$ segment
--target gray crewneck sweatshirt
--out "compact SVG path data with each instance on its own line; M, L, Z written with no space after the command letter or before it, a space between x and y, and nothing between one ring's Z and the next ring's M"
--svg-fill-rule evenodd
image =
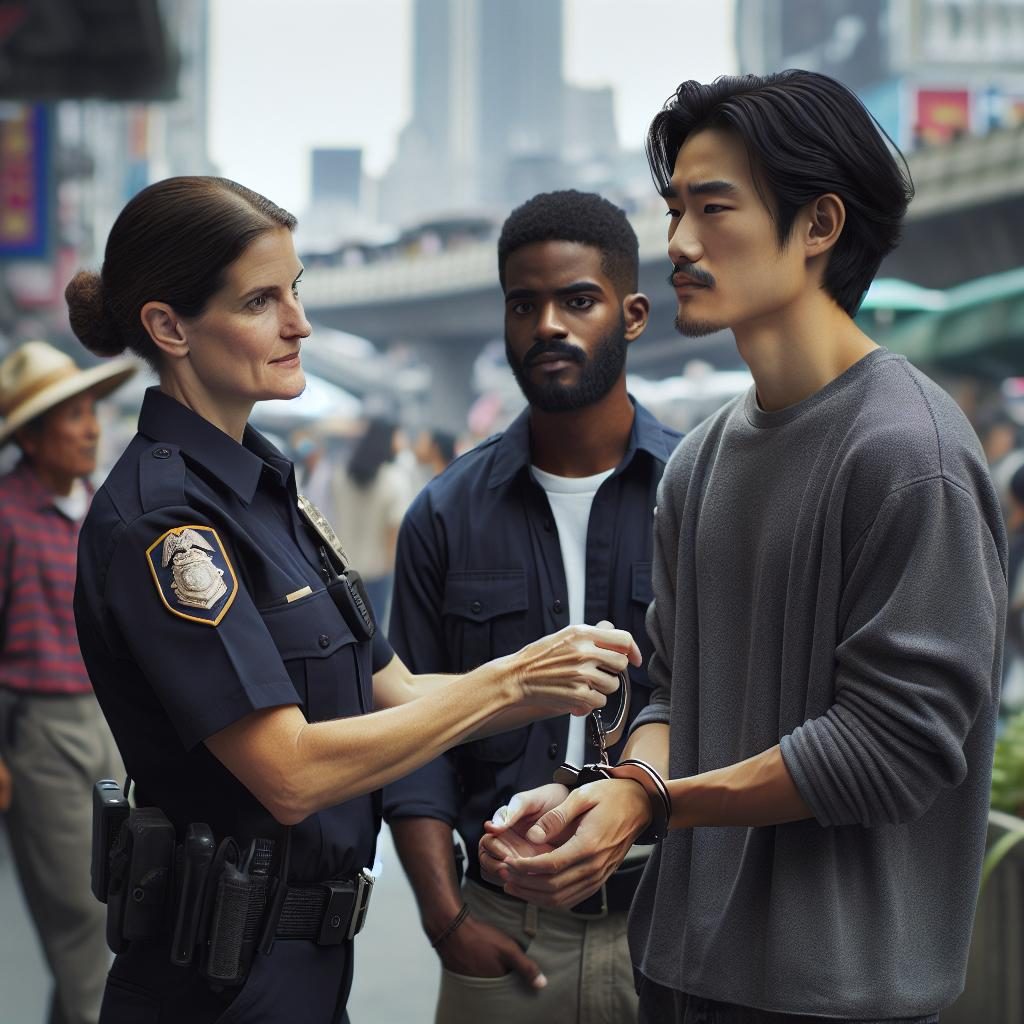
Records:
M705 827L671 832L649 863L630 916L633 961L650 980L695 995L776 1011L854 1018L922 1015L948 1005L962 989L985 836L1006 601L1006 542L999 507L977 438L951 398L903 358L878 348L805 402L771 414L759 409L753 389L706 420L682 441L664 472L656 517L652 604L646 621L655 651L648 669L657 691L634 727L656 720L670 725L670 773L674 779L729 765L777 745L814 819L774 827Z

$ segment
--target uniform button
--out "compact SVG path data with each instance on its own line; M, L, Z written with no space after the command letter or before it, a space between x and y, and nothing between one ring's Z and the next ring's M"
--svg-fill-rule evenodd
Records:
M166 448L158 448L153 451L153 457L159 459L168 459L171 455L171 451Z
M556 599L552 606L552 610L557 614L562 612L563 605L560 599Z
M553 760L557 758L558 752L558 745L555 743L551 743L548 748L548 754L549 758Z
M549 517L544 518L543 526L545 531L550 532L553 530L554 525L553 520Z
M330 644L330 640L329 636L325 634L321 634L318 638L318 642L320 647L326 649Z
M479 600L475 600L471 602L470 608L471 612L475 613L479 613L482 609L482 604Z

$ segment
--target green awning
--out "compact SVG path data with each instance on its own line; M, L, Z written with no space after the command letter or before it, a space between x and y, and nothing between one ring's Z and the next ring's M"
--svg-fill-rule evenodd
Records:
M923 289L908 283L882 279L874 283L857 317L859 324L877 342L917 363L933 366L952 373L999 378L1024 375L1024 271L1023 267L965 283L943 291Z

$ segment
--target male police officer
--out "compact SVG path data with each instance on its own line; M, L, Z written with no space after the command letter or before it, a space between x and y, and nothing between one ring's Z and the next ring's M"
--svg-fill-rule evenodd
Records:
M569 191L538 195L511 213L498 240L499 276L505 293L506 356L530 407L505 431L458 460L426 487L407 514L400 535L389 639L414 671L461 672L567 624L607 619L632 631L647 659L643 620L650 593L651 526L657 483L679 436L630 399L625 380L626 349L646 327L650 302L637 291L638 243L623 212L599 196ZM419 901L424 926L444 965L437 1021L621 1022L635 1016L636 1000L625 942L626 914L644 862L642 851L624 865L595 896L571 910L539 911L481 880L476 852L483 818L516 790L546 782L562 758L596 759L585 738L584 721L566 716L462 746L386 791L385 806L399 852ZM460 896L453 857L451 827L460 832L469 852L467 877ZM634 713L646 705L650 686L644 669L630 669Z

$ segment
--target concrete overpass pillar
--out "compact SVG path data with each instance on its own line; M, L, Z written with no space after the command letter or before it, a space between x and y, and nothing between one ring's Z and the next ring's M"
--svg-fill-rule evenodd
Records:
M476 396L472 383L473 364L484 344L480 339L427 339L415 342L414 348L431 370L431 383L422 410L422 417L425 424L460 434L465 431L467 413Z

